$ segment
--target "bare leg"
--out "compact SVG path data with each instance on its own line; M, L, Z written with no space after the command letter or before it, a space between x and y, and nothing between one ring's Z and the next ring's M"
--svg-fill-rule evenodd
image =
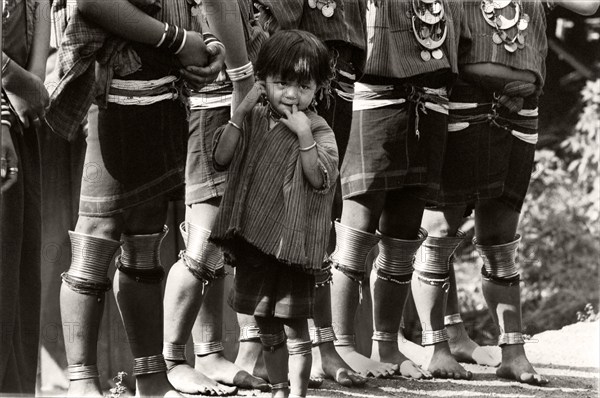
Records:
M165 342L171 345L184 346L187 342L200 309L216 305L220 307L207 309L209 311L222 311L222 301L216 302L203 303L203 296L206 286L203 281L189 270L184 260L180 259L172 267L167 280L164 303L165 309ZM219 383L204 373L192 367L182 358L177 358L167 355L167 362L169 368L168 377L170 381L177 390L185 393L194 394L226 395L235 393L236 389ZM218 208L218 201L212 200L216 203L209 202L195 205L187 208L186 221L192 224L199 232L202 227L202 232L208 235ZM194 246L187 248L189 253L197 254L205 264L199 264L200 267L209 267L206 263L210 262L205 239L194 239L186 244ZM213 328L221 328L221 319L216 319L220 323ZM223 294L222 285L217 293ZM191 231L186 231L188 237Z
M487 366L498 366L501 360L499 352L492 349L494 347L481 347L470 338L464 324L460 318L460 307L458 301L457 287L453 263L452 260L449 265L450 283L446 307L446 327L448 331L450 351L456 360L460 362L474 363ZM426 210L424 216L423 223L423 227L429 231L430 236L443 237L452 237L456 235L461 224L462 224L465 211L465 207L447 207L439 211Z
M93 369L97 362L97 348L99 328L104 308L104 291L87 291L78 289L73 283L68 283L69 277L76 279L79 273L77 269L89 271L90 265L95 270L97 282L106 284L106 288L111 287L106 277L111 260L120 245L119 238L121 234L122 222L119 218L93 218L81 216L78 220L74 234L71 234L72 254L72 263L71 268L64 277L60 293L60 302L61 316L65 339L65 348L69 369L77 371L79 366L86 366L87 374L70 375L71 380L69 384L68 396L77 397L102 397L102 392L97 372ZM92 259L89 253L94 253Z
M289 367L288 360L288 351L285 342L285 336L283 320L278 318L255 317L261 336L261 342L264 350L263 352L264 360L270 382L273 388L272 393L272 397L277 398L287 398L290 393L288 378L288 371ZM308 369L307 380L311 369Z
M325 341L321 342L313 348L312 353L313 360L311 378L326 378L334 380L341 385L348 387L356 386L359 387L365 385L366 379L353 371L350 367L340 356L336 350L333 341L324 338ZM315 330L317 334L322 330L328 330L332 328L331 301L331 293L330 284L326 282L317 285L315 303L314 319L313 319Z
M213 352L204 354L196 353L195 369L218 382L247 389L258 389L265 392L269 387L265 380L255 376L224 358L222 350L212 350ZM223 308L224 278L218 278L209 286L204 298L204 302L192 331L193 339L195 343L201 343L222 342Z
M288 368L290 384L290 395L305 397L308 389L310 373L311 373L312 356L311 351L312 344L310 340L307 320L302 318L296 318L294 319L283 319L287 338L288 360Z
M398 369L398 365L382 363L368 358L357 351L353 341L355 332L354 327L354 319L359 300L360 283L353 279L348 273L335 268L332 270L333 276L333 283L331 288L332 304L332 317L337 337L336 348L342 359L354 370L364 376L385 377L393 375ZM371 245L367 240L373 240L372 247L377 242L370 237L375 232L384 203L384 196L364 195L353 200L344 201L341 223L342 228L350 229L351 233L361 236L358 241L366 241L358 245L367 248ZM339 261L336 256L347 256L351 258L357 255L357 244L344 242L344 238L338 233L336 251L333 256L335 261ZM362 263L352 266L356 269L355 273L360 276L362 271L362 280L366 279L364 274L366 264ZM368 253L361 253L358 257L366 259ZM344 267L349 264L340 264Z
M496 200L480 203L476 208L476 237L479 251L484 257L484 269L489 268L490 276L483 279L483 293L493 318L501 333L507 336L519 336L522 330L520 291L519 284L513 282L501 275L493 275L494 270L498 268L495 264L499 258L506 264L507 258L516 255L516 243L515 238L519 214ZM548 380L536 372L526 356L523 343L509 337L505 342L500 341L502 352L502 362L496 373L500 377L516 380L523 383L539 385L547 384Z
M138 271L144 262L144 268L156 271L162 270L159 260L159 249L167 213L167 202L159 199L128 210L125 214L124 246L122 250L120 270L115 274L114 293L125 328L132 353L136 361L140 358L152 358L160 355L159 361L164 367L164 360L162 356L163 330L161 277L151 276L140 277ZM147 370L143 368L136 376L136 396L181 397L168 381L166 372L149 366ZM125 267L136 272L129 275L125 274Z
M269 380L266 367L264 362L262 350L262 345L258 336L257 324L254 316L238 313L237 317L240 330L240 342L238 352L235 363L237 366L260 379Z
M426 235L420 236L419 231L424 204L402 191L388 193L384 210L379 223L379 229L382 235L379 245L379 254L373 268L370 278L373 302L374 333L373 337L371 358L382 362L398 364L401 375L408 377L416 378L431 377L429 373L420 368L399 351L398 338L398 331L410 285L410 277L415 254Z

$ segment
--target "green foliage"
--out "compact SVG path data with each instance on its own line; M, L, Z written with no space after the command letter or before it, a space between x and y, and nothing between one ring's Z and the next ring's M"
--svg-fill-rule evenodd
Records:
M554 329L576 321L576 311L587 303L598 303L598 270L600 219L599 203L600 193L599 153L600 133L600 81L588 83L582 92L583 108L573 134L556 150L542 149L537 152L537 167L525 203L520 228L523 240L520 256L522 266L524 313L524 324L534 333L547 329Z

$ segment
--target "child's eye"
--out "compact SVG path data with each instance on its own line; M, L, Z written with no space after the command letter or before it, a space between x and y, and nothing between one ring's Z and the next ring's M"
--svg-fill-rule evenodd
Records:
M301 89L305 90L309 90L310 88L311 87L307 85L303 85L302 84Z

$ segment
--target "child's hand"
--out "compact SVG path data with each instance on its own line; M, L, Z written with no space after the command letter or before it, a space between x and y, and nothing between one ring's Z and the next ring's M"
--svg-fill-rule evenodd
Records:
M292 105L292 112L284 109L285 117L281 118L280 121L299 137L304 135L311 134L312 136L311 127L311 123L309 119L304 112L298 110L297 105Z
M258 103L262 96L266 95L266 83L262 80L257 80L253 86L239 106L241 108L245 111L249 111L251 109Z

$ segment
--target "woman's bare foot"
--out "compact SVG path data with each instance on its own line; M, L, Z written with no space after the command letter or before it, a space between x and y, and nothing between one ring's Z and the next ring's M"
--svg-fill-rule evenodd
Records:
M498 377L514 380L522 383L534 385L544 385L549 383L549 380L536 372L526 356L523 345L506 345L502 347L502 363L496 372Z
M262 344L258 341L240 341L238 353L234 364L254 376L262 379L268 381L268 376L262 353Z
M405 338L402 333L399 333L398 340L398 346L400 353L413 362L423 368L427 369L431 360L433 350L429 350L419 344L417 344L412 341Z
M103 397L101 387L98 378L92 378L88 379L75 380L71 381L68 388L67 397Z
M397 364L399 367L399 372L402 376L417 379L425 378L426 379L433 377L430 373L413 362L400 352L396 341L381 341L373 340L372 345L372 350L371 359L381 362Z
M168 380L165 373L153 373L155 374L142 375L136 377L136 397L152 397L175 398L184 398L179 392L175 390Z
M325 342L312 349L312 359L311 378L325 378L334 380L339 384L346 387L360 387L364 386L367 380L366 378L353 371L347 363L345 363L336 350L333 342Z
M457 324L447 325L446 327L448 331L450 351L454 357L458 362L475 363L479 365L496 367L500 365L501 361L501 353L492 349L496 347L481 347L470 338L465 328L464 323L459 323Z
M366 377L370 376L379 378L380 377L390 377L397 373L399 368L397 364L387 363L382 363L368 358L357 352L354 346L348 345L350 346L339 346L335 347L340 356L353 370L361 375Z
M210 378L217 382L235 386L244 389L257 389L261 391L268 391L270 388L268 384L264 379L254 376L247 371L223 357L220 351L216 353L200 356L196 356L195 361L195 369Z
M438 378L457 379L463 379L470 380L473 376L471 372L464 369L451 354L449 346L447 342L442 342L434 345L433 348L433 353L428 369L434 377Z
M168 379L172 386L178 391L189 394L215 395L220 396L231 395L237 393L237 388L233 386L227 386L219 383L196 370L186 363L171 364L167 360L167 365L171 365L167 374Z

